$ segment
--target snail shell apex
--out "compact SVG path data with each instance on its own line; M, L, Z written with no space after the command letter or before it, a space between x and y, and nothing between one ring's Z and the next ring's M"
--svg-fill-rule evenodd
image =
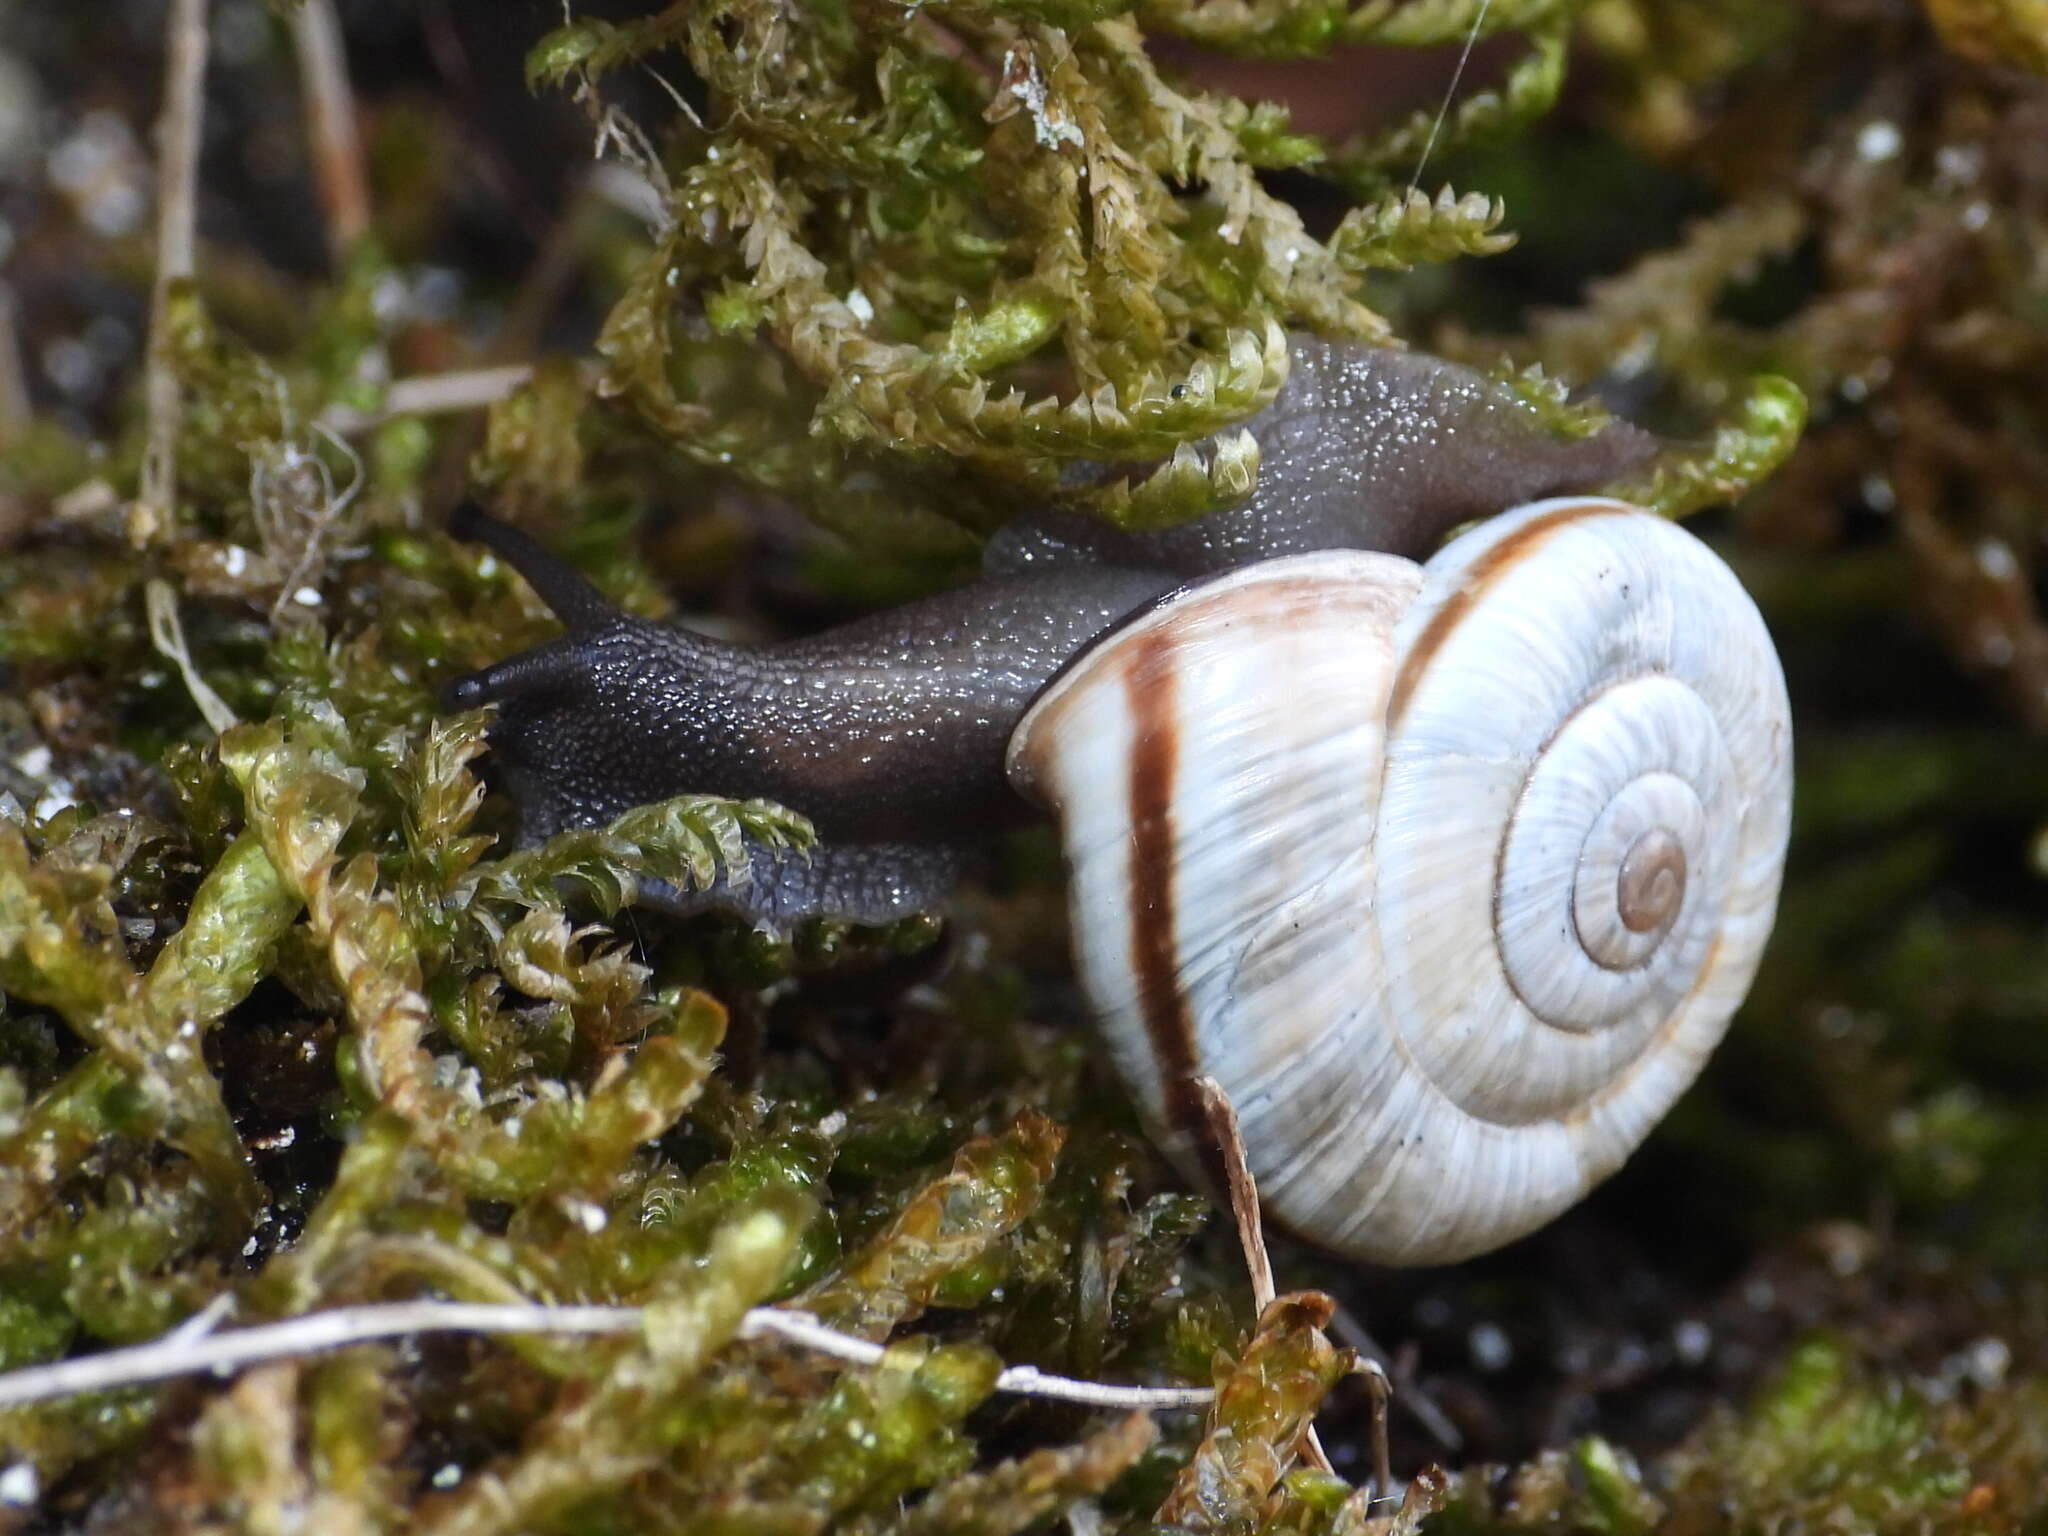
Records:
M1070 868L1076 962L1118 1065L1164 1145L1192 1172L1207 1138L1192 1079L1211 1075L1231 1097L1264 1205L1279 1221L1343 1252L1388 1264L1446 1262L1497 1246L1550 1220L1614 1170L1696 1076L1748 987L1773 920L1790 818L1790 726L1783 676L1759 614L1730 571L1683 529L1619 502L1573 498L1521 506L1456 538L1424 566L1386 555L1332 549L1266 561L1177 594L1093 647L1046 688L1011 738L1011 781L1058 812Z

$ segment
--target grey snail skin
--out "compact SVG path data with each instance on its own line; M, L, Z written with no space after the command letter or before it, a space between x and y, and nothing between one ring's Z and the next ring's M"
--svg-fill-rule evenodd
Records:
M1483 375L1420 354L1295 338L1288 384L1248 426L1262 449L1258 488L1245 503L1164 533L1130 534L1054 512L1023 518L996 535L976 582L803 640L742 647L624 616L530 539L468 507L449 527L500 552L558 614L564 636L451 684L447 708L499 707L489 743L527 841L685 791L772 798L810 816L819 836L808 857L753 849L752 880L696 893L649 887L641 900L680 913L719 907L774 926L815 915L884 922L942 902L966 845L1050 810L1062 830L1077 968L1112 1058L1164 1150L1199 1180L1214 1144L1197 1083L1211 1078L1232 1103L1267 1213L1320 1246L1375 1263L1443 1263L1494 1248L1545 1223L1618 1167L1697 1074L1748 988L1774 916L1791 811L1791 732L1782 672L1762 621L1733 573L1675 524L1613 500L1572 493L1640 465L1656 445L1629 425L1561 441Z

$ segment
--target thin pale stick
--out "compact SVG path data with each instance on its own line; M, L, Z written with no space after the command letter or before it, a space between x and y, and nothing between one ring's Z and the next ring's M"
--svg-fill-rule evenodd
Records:
M1385 1373L1389 1386L1389 1398L1407 1411L1446 1451L1459 1452L1463 1445L1462 1433L1443 1410L1414 1378L1411 1370L1402 1364L1374 1338L1352 1311L1340 1302L1335 1311L1332 1330L1341 1342Z
M996 1391L1123 1409L1180 1408L1204 1405L1213 1399L1213 1391L1202 1388L1146 1388L1093 1382L1047 1374L1030 1365L1010 1366L997 1375ZM756 1308L747 1313L739 1332L743 1338L772 1334L850 1363L874 1366L886 1355L884 1346L832 1329L807 1312L784 1308Z
M648 225L652 229L659 230L668 216L667 205L659 188L638 170L616 161L599 161L592 169L590 184L593 192L600 200Z
M144 589L146 614L152 643L157 652L176 666L194 703L209 726L217 733L223 733L240 723L233 710L199 673L186 643L175 592L164 578L154 577L146 581Z
M4 456L27 430L33 417L16 322L17 314L12 292L5 282L0 282L0 458ZM35 515L27 497L0 491L0 551L9 547L28 529Z
M1048 1398L1108 1409L1168 1409L1206 1406L1214 1399L1213 1390L1204 1388L1149 1388L1092 1382L1045 1373L1029 1365L1008 1367L997 1376L996 1390L1017 1395Z
M416 376L395 381L386 387L382 407L372 412L332 406L321 415L320 424L332 431L346 435L361 433L394 418L411 415L444 414L482 408L510 395L532 378L532 364L517 364Z
M1362 1373L1367 1377L1372 1403L1370 1418L1375 1502L1392 1498L1393 1487L1388 1429L1388 1406L1392 1394L1389 1379L1374 1363L1372 1368Z
M17 320L17 307L11 288L0 281L0 449L6 448L28 427L32 414L27 375L20 344Z
M332 0L302 0L291 21L307 121L307 132L315 177L326 222L330 251L337 263L369 229L370 218L368 190L342 33Z
M185 1345L214 1332L235 1309L237 1299L232 1292L224 1292L217 1295L199 1310L184 1320L158 1342L168 1345L174 1344Z
M1216 1080L1203 1075L1195 1080L1213 1141L1221 1155L1231 1207L1250 1278L1255 1310L1262 1315L1277 1293L1273 1270L1263 1235L1262 1218L1255 1180L1249 1169L1233 1104Z
M168 519L175 499L175 446L182 408L180 384L171 354L169 303L172 286L191 278L195 269L196 188L208 42L206 0L172 0L167 28L164 104L158 127L156 259L145 382L146 438L129 535L137 546L149 543Z
M1270 1257L1263 1235L1262 1217L1256 1183L1247 1162L1237 1116L1228 1095L1212 1077L1201 1076L1194 1079L1213 1140L1221 1156L1236 1227L1249 1273L1255 1308L1261 1316L1275 1298L1277 1289ZM1335 1473L1312 1422L1301 1437L1303 1459L1320 1470Z
M261 1362L293 1358L380 1340L434 1332L557 1335L620 1335L642 1330L648 1309L626 1306L556 1306L423 1300L345 1307L228 1332L180 1330L150 1343L0 1374L0 1409L58 1397L144 1385L184 1376L229 1371ZM1020 1365L1001 1372L995 1384L998 1391L1118 1409L1165 1409L1201 1406L1214 1398L1209 1389L1128 1387L1063 1378ZM883 1346L833 1330L807 1314L776 1308L754 1308L746 1314L739 1331L742 1337L775 1336L852 1364L873 1366L886 1354Z
M0 1408L51 1398L138 1385L326 1351L372 1341L426 1332L530 1332L556 1334L611 1334L635 1331L642 1322L640 1309L623 1307L544 1307L423 1301L339 1308L270 1324L189 1338L177 1336L0 1375Z
M1439 136L1491 4L1491 0L1483 0L1480 8L1474 17L1471 29L1467 34L1456 66L1407 189L1408 196L1412 196L1418 188L1423 172Z
M1304 1431L1300 1442L1303 1458L1308 1464L1318 1470L1335 1475L1334 1465L1322 1445L1315 1425L1311 1423Z

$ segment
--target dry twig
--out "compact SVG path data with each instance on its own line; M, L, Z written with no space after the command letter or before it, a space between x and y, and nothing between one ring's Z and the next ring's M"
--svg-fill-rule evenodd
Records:
M482 408L510 395L532 378L532 364L515 364L417 376L393 382L386 388L382 407L373 413L332 405L322 415L319 424L334 432L346 435L358 434L399 416L444 414Z
M17 322L17 309L11 287L0 281L0 450L9 447L30 424L31 410L26 372L22 357Z
M298 1357L372 1341L431 1332L612 1335L637 1333L646 1325L648 1309L633 1306L504 1304L421 1300L338 1308L224 1333L183 1327L150 1343L0 1374L0 1410L51 1398L137 1386L185 1376L228 1371L264 1362ZM1029 1366L1012 1366L997 1376L996 1391L1125 1410L1186 1408L1206 1405L1214 1395L1209 1389L1120 1386L1049 1375ZM763 1306L748 1311L739 1331L741 1338L778 1337L850 1364L872 1366L884 1359L885 1347L825 1326L807 1313Z
M145 386L147 433L136 502L131 510L129 536L138 547L149 543L169 518L176 492L175 448L182 407L180 384L171 353L170 298L173 286L191 278L195 269L196 189L208 41L206 0L172 0L167 28L164 106L159 123L156 256Z
M1262 1315L1277 1293L1272 1264L1263 1235L1262 1217L1255 1181L1249 1169L1234 1107L1222 1087L1212 1078L1204 1076L1195 1080L1211 1132L1222 1160L1233 1217L1249 1273L1255 1315Z
M1380 1344L1351 1310L1339 1302L1334 1313L1332 1330L1341 1343L1385 1375L1391 1390L1387 1397L1399 1404L1448 1452L1463 1450L1463 1434L1414 1376L1411 1362L1404 1362Z
M1214 1145L1220 1156L1235 1224L1249 1273L1255 1313L1262 1316L1278 1292L1266 1243L1255 1179L1249 1168L1235 1109L1224 1089L1212 1078L1203 1075L1195 1080ZM1378 1495L1384 1496L1390 1487L1386 1407L1392 1390L1383 1370L1372 1360L1359 1360L1360 1369L1374 1379L1372 1429ZM1322 1471L1335 1472L1312 1424L1301 1438L1303 1458Z
M327 226L330 251L337 263L369 229L369 198L342 35L332 0L302 0L291 21L303 91L312 161Z
M145 583L144 594L149 631L154 649L177 668L195 705L211 729L222 734L240 722L234 711L202 677L193 661L184 634L176 595L168 582L161 578L151 578Z

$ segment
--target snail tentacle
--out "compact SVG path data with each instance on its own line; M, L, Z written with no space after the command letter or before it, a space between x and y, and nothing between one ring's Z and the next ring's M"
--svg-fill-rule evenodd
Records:
M615 618L617 611L580 572L558 557L525 532L489 515L475 499L466 499L450 512L446 526L451 538L483 545L511 565L572 633L598 628Z

